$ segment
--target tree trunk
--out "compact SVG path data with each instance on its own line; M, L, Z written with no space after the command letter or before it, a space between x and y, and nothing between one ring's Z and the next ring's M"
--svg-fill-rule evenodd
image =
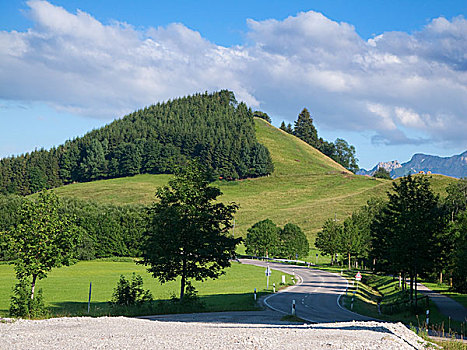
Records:
M349 251L348 256L348 270L351 270L351 256Z
M331 266L335 265L334 264L334 254L332 254L331 257Z
M33 275L33 279L31 285L31 300L35 299L34 298L35 288L35 286L37 275Z
M440 271L439 283L442 284L443 282L443 273L444 272Z
M182 264L182 270L181 281L181 285L180 300L182 300L184 296L186 280L186 261L187 260L183 259Z
M399 273L399 288L402 289L402 282L401 273Z

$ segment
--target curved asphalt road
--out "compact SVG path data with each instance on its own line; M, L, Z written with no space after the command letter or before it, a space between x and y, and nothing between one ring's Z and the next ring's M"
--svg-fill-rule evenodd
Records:
M347 285L347 280L339 275L323 271L300 266L289 265L269 262L270 269L282 271L291 274L295 274L299 278L299 282L295 285L265 298L264 302L266 306L276 311L287 314L291 314L292 299L296 301L296 316L308 321L315 322L329 322L350 321L354 320L359 321L375 320L374 319L354 313L345 309L339 305L340 296L345 293ZM262 261L246 259L240 259L242 263L266 267L268 263Z

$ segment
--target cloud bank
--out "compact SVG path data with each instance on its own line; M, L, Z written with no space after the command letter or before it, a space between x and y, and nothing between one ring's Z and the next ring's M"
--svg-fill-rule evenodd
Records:
M178 22L162 27L139 30L126 23L103 24L88 14L79 10L74 14L44 1L27 2L34 26L26 32L0 32L0 98L7 100L44 102L58 109L81 115L109 120L149 104L196 92L230 89L234 91L238 99L282 118L294 119L302 107L307 106L322 126L347 130L372 132L374 143L393 144L417 144L429 142L444 144L465 144L467 125L467 22L462 16L452 19L436 18L416 33L388 32L364 41L351 24L335 22L316 12L301 13L283 20L248 21L247 44L227 48L215 44Z

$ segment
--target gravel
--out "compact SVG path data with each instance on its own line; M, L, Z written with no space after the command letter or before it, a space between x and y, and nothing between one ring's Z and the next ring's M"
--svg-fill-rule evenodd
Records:
M276 324L272 323L252 324L245 323L185 322L161 321L120 317L103 317L99 318L78 317L74 318L59 318L33 321L29 320L20 320L0 323L0 349L129 349L194 349L198 350L233 349L395 349L425 349L424 341L400 323L364 322L323 323L319 324Z

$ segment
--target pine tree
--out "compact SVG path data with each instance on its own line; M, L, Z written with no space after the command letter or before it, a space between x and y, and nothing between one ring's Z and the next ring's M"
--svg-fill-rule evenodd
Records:
M280 127L280 129L287 132L287 130L286 125L284 121L282 121Z
M305 107L298 116L298 118L295 122L293 134L302 140L314 147L317 148L319 147L317 131L313 124L313 120L308 110Z

